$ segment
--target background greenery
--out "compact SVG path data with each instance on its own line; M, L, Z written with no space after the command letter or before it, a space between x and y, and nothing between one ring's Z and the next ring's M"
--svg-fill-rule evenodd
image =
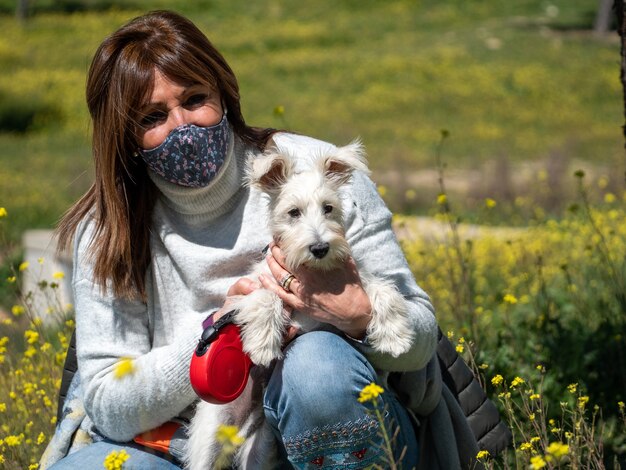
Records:
M104 37L132 17L152 8L171 8L183 12L196 21L228 59L239 77L246 120L254 125L284 127L343 145L359 135L368 148L375 179L388 187L388 201L397 212L423 211L437 194L427 171L434 168L433 151L441 129L449 129L451 136L445 150L450 169L462 171L456 186L476 197L489 192L511 199L511 187L502 187L503 175L532 175L555 166L562 170L578 160L596 166L612 186L621 182L623 152L619 127L622 121L617 34L595 38L589 30L597 4L592 0L457 1L373 0L260 1L234 0L170 1L72 0L31 2L31 17L21 24L14 18L14 1L0 0L0 147L0 200L15 218L10 237L16 238L24 228L47 227L86 189L92 177L89 144L89 122L84 103L85 75L95 48ZM273 112L277 106L285 107L283 116ZM415 192L408 201L404 194L408 188ZM519 192L526 191L524 181L517 183Z

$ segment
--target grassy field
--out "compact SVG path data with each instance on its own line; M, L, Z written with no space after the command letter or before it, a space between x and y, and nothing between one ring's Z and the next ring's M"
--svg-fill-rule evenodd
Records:
M302 1L225 1L181 2L149 1L119 2L110 10L63 12L58 8L75 9L81 2L36 2L33 16L22 25L10 13L12 6L5 0L0 8L8 13L0 18L0 124L21 119L28 131L0 131L0 200L16 218L11 234L15 239L24 228L51 226L61 213L85 190L92 178L89 145L89 122L83 100L86 69L98 44L111 31L142 11L169 6L185 13L200 25L230 62L239 77L247 121L256 125L282 127L343 144L360 135L368 148L375 179L393 188L388 199L394 210L409 211L433 201L436 194L430 184L393 179L393 175L411 175L434 168L434 150L441 128L451 131L445 154L450 168L480 170L495 161L509 161L514 174L518 165L536 164L537 172L552 159L592 163L616 185L621 173L606 169L623 166L620 127L623 123L618 75L618 36L595 38L589 31L595 7L595 1L448 2L422 1ZM421 204L403 204L405 189L414 189ZM96 9L106 4L84 0L82 4ZM276 106L284 106L284 116L273 113Z

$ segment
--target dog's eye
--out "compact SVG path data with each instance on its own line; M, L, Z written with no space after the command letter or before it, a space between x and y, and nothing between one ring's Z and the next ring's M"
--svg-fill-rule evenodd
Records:
M333 206L329 204L325 204L323 208L324 212L324 214L328 214L332 212L333 210Z
M301 214L300 210L296 208L292 209L288 212L288 213L290 217L295 218L299 217Z

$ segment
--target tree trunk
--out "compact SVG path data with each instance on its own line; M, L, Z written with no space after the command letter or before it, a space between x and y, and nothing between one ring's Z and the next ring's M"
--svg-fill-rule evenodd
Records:
M621 49L620 54L621 58L620 63L620 78L622 85L624 112L624 124L622 127L623 133L625 140L625 149L626 147L626 27L624 13L624 0L615 0L614 4L614 8L617 21L617 31L621 39Z
M16 16L18 20L23 21L28 17L29 9L29 0L17 0L16 12Z
M611 21L613 0L599 0L599 5L598 9L594 23L594 34L604 34L608 32L611 25Z

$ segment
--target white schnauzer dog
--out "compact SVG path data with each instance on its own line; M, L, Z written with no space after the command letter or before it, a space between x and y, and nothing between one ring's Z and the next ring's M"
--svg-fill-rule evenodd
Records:
M247 171L248 184L269 196L269 225L272 236L285 255L287 271L294 273L302 266L322 271L330 271L341 266L352 253L346 240L343 220L341 190L351 179L352 172L356 170L369 173L362 145L357 141L316 157L308 169L296 171L294 157L274 148L265 152L262 156L250 159ZM237 301L233 308L238 309L234 320L240 327L244 350L257 367L253 367L244 393L231 403L220 405L200 402L190 425L186 465L192 470L203 470L217 468L216 459L222 450L216 439L216 432L220 424L236 425L245 441L234 457L234 465L238 468L261 469L264 463L276 458L274 436L264 418L262 400L263 387L268 380L271 362L281 358L285 334L290 326L296 326L303 332L312 331L322 324L294 310L290 319L285 313L281 299L274 293L265 289L259 289ZM359 269L359 275L372 307L371 317L366 334L368 343L376 350L396 357L408 351L412 344L414 336L408 316L405 300L393 283ZM249 277L254 278L260 273L270 273L264 259Z

